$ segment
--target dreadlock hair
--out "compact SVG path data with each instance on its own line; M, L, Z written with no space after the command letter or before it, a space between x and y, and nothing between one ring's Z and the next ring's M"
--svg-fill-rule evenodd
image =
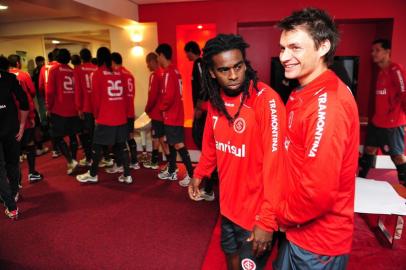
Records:
M110 51L107 47L100 47L97 51L97 64L99 67L103 65L104 64L111 72L112 70L112 59Z
M241 36L232 34L218 34L215 38L208 40L203 49L203 63L202 86L203 91L209 93L210 102L215 109L221 114L225 116L231 125L238 117L242 106L249 96L249 90L250 82L253 82L254 89L258 92L257 82L258 82L257 72L253 69L246 57L246 50L249 46L243 39ZM210 72L214 67L213 56L226 51L234 50L235 49L239 50L242 54L246 67L245 76L245 80L242 85L242 96L240 105L236 114L233 117L229 114L225 106L224 101L221 97L220 93L221 87L218 83L217 80L212 78Z

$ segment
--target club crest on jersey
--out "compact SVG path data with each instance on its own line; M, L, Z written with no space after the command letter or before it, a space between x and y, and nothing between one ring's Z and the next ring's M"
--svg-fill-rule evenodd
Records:
M256 269L256 265L254 261L248 258L246 258L241 261L241 265L243 270L254 270Z
M234 123L233 127L235 132L240 134L243 133L246 127L246 123L244 119L240 117L238 118L234 121Z

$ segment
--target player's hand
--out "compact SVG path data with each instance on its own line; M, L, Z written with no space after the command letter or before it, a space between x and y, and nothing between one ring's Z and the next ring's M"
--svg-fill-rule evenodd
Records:
M273 232L269 232L264 230L257 226L254 226L254 228L250 236L247 240L248 242L252 242L252 252L255 257L259 257L260 256L266 251L270 248L271 243L273 235Z
M198 201L198 200L200 196L200 184L202 180L197 178L192 178L191 182L189 183L188 190L189 195L190 199L195 200L193 201Z
M24 133L25 127L25 122L24 124L20 124L19 130L16 136L15 137L17 141L21 141L22 138Z

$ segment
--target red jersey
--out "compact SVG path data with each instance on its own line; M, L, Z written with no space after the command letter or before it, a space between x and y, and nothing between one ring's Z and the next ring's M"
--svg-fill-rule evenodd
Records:
M327 70L317 78L302 88L292 92L286 107L286 111L288 120L287 135L285 143L287 173L287 180L283 184L281 193L284 198L279 205L278 214L278 219L280 226L287 226L287 238L293 243L306 250L319 254L334 256L349 253L351 249L354 218L354 201L355 179L358 164L359 130L359 117L356 103L349 89L331 70Z
M149 81L148 99L146 104L145 111L151 119L159 121L163 121L162 113L160 110L160 105L162 86L162 69L159 68L150 74Z
M280 200L279 195L274 188L274 184L285 179L283 152L283 140L285 133L285 108L278 94L269 87L263 83L258 83L259 93L251 86L249 90L250 96L242 106L239 116L232 124L209 103L203 139L202 152L199 163L194 172L194 177L200 179L209 175L217 165L220 182L220 208L221 214L247 230L252 230L255 224L268 231L277 230L275 210L277 204ZM227 110L231 116L235 115L240 105L242 96L231 97L221 94Z
M376 84L375 101L375 113L372 119L372 123L376 126L382 128L392 128L401 126L406 124L406 113L405 115L406 107L402 106L406 103L406 73L402 66L392 62L388 67L380 70Z
M135 109L134 105L135 91L135 80L133 74L123 66L120 66L117 70L122 73L123 77L123 82L128 91L127 93L129 109L128 107L128 113L127 117L130 118L135 118Z
M28 73L21 70L17 68L11 68L10 67L9 72L15 75L27 96L28 101L29 105L29 111L28 118L26 121L25 128L32 128L34 127L33 123L35 118L35 106L33 100L34 95L35 97L35 88L30 76ZM16 99L17 106L19 109L19 105Z
M58 63L57 61L52 61L42 66L42 67L40 71L39 78L39 83L38 81L39 89L39 93L44 97L47 89L47 85L49 76L49 72L52 67L59 64Z
M179 72L173 64L172 64L163 70L162 99L160 105L160 110L162 111L164 124L174 126L184 126L184 112L182 96L182 81L181 76Z
M74 82L74 78L73 69L68 65L59 63L51 68L49 72L46 95L46 106L48 111L54 114L65 117L70 117L77 116L78 114L75 103Z
M93 74L92 79L92 98L93 112L96 122L99 124L110 126L117 126L127 124L128 107L129 107L127 88L123 82L124 80L122 73L108 69L107 67L103 65L98 68Z
M75 87L75 98L77 110L83 112L88 113L92 113L92 107L91 96L92 90L91 81L93 74L97 69L97 66L91 63L84 63L74 69Z

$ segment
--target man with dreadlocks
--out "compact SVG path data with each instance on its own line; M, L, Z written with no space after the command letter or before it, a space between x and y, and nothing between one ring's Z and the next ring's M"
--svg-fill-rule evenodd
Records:
M287 239L279 252L279 258L273 268L278 270L299 269L317 269L332 270L345 269L347 264L352 241L354 217L354 201L355 177L357 168L359 140L359 119L356 102L349 89L327 66L332 62L339 37L337 29L331 17L325 12L318 9L309 8L295 12L277 24L282 31L280 39L280 60L285 69L285 77L289 79L297 79L300 86L292 92L286 106L287 115L289 119L285 144L286 154L286 179L283 183L283 197L277 207L278 225L285 228Z
M220 205L222 220L221 245L227 259L228 269L263 269L268 258L273 232L278 230L274 210L278 201L278 194L274 194L273 189L275 182L282 181L284 174L282 152L285 123L285 111L283 103L277 93L268 86L258 80L257 76L246 57L246 49L248 45L240 36L221 34L207 42L203 50L204 71L203 76L203 84L209 93L210 101L204 132L202 154L189 188L189 195L191 199L198 200L200 196L199 186L203 177L208 177L217 164L220 187Z

